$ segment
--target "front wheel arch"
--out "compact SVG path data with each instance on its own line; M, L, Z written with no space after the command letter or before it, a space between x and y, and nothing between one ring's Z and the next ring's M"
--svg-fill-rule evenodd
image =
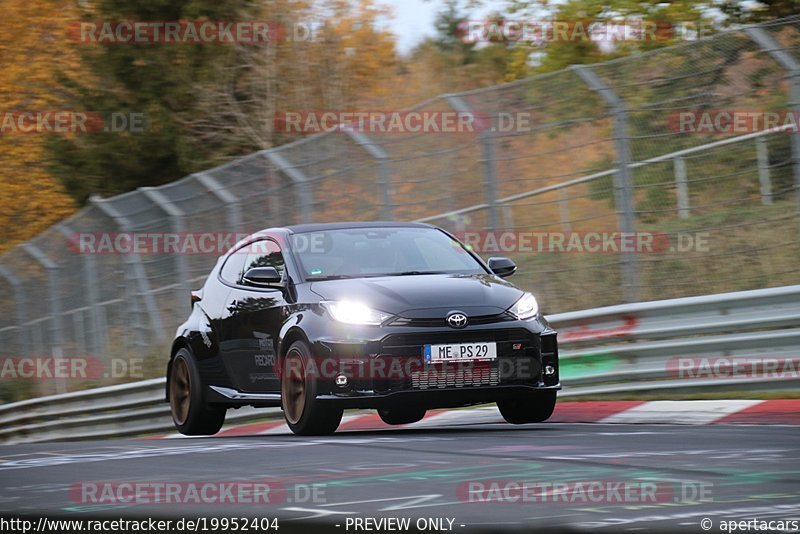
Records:
M312 348L312 344L304 331L299 327L293 325L286 333L282 335L279 345L279 349L278 353L280 359L284 359L293 344L298 341L302 341Z

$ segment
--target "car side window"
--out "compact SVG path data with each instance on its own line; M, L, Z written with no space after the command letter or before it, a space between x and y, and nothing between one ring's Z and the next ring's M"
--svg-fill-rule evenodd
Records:
M228 257L220 272L221 278L228 283L237 284L241 281L246 255L243 250L235 252Z
M283 276L285 272L285 262L279 245L273 241L269 240L263 240L252 243L246 247L248 251L244 265L243 273L245 273L250 269L258 267L273 267Z

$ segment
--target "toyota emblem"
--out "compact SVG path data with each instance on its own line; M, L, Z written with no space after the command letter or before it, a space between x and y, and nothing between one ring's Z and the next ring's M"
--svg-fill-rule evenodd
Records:
M447 322L450 327L455 328L463 328L467 326L468 319L466 315L462 313L458 312L453 312L447 316Z

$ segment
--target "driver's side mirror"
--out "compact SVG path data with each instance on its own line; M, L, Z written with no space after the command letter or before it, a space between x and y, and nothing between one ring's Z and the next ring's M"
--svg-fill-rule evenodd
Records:
M282 276L276 268L272 267L257 267L249 269L244 275L243 280L245 285L260 287L268 287L277 285L282 282Z
M488 260L489 268L494 274L502 278L507 278L514 274L517 270L517 266L511 259L503 257L493 257Z

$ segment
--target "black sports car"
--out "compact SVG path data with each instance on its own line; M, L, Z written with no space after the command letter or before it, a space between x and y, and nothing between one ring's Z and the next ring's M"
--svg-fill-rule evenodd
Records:
M170 355L166 395L177 430L186 435L209 435L220 431L228 408L282 406L288 425L295 434L320 435L335 432L346 408L375 408L387 424L407 424L421 420L428 409L496 402L503 417L513 424L543 422L553 413L559 382L556 334L541 315L535 297L502 280L517 271L514 262L505 258L481 259L449 233L429 225L409 223L340 223L303 225L265 230L242 241L218 261L202 290L192 293L192 315L178 330Z

